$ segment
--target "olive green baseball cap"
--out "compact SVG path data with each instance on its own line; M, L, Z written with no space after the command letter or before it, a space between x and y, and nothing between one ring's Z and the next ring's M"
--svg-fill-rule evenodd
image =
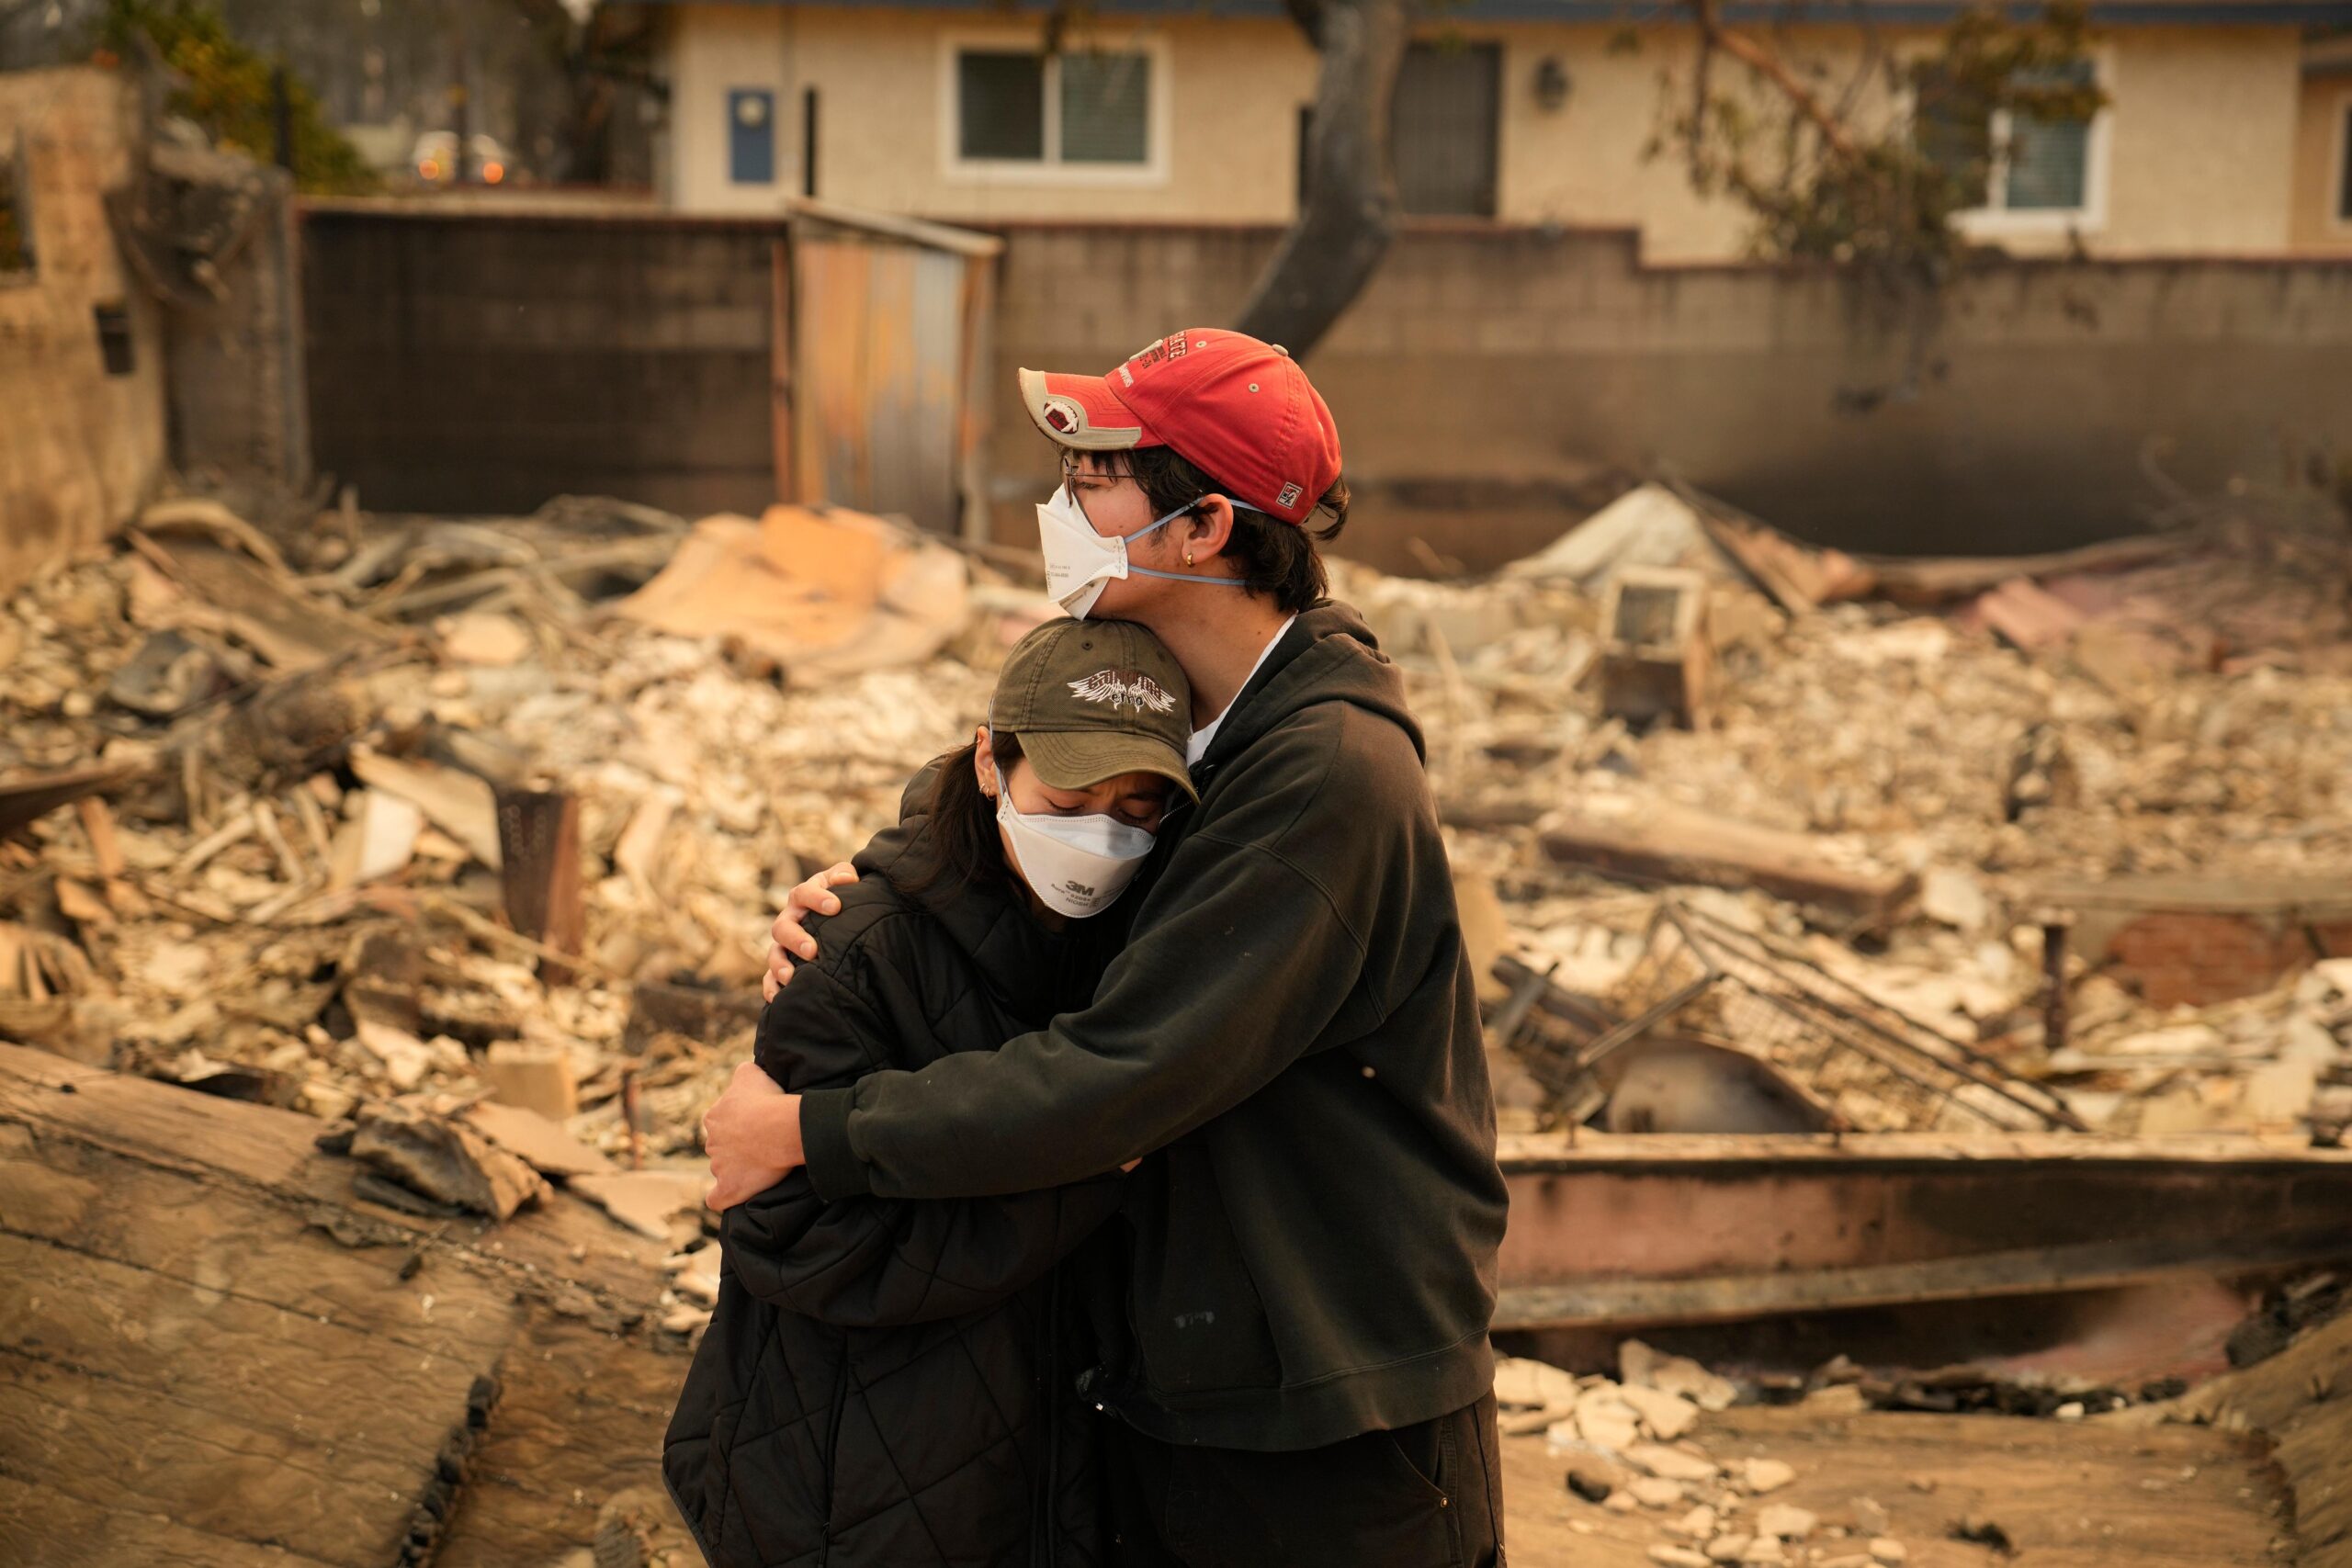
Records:
M1009 654L996 687L989 716L991 731L1013 734L1043 783L1056 789L1084 790L1123 773L1140 772L1165 777L1195 800L1184 753L1192 732L1190 689L1180 665L1154 635L1132 623L1061 618L1029 632Z

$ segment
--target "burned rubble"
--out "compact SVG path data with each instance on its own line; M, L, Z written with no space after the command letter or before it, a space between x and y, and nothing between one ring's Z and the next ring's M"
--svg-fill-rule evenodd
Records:
M795 509L693 523L617 502L567 498L532 517L455 522L328 510L267 527L192 497L158 503L110 554L67 564L15 595L0 623L0 1035L91 1066L307 1115L363 1199L422 1224L498 1226L564 1190L667 1260L645 1324L673 1348L691 1340L717 1296L696 1125L750 1043L766 921L790 885L896 818L906 779L977 721L1003 649L1051 609L1012 551L971 552L854 513ZM2106 550L2003 563L1872 562L1808 549L1691 491L1649 486L1492 579L1425 582L1336 563L1334 592L1366 613L1423 717L1508 1134L1935 1134L2098 1139L2238 1134L2271 1148L2339 1145L2352 1101L2352 653L2340 558L2223 522ZM1777 1501L1797 1472L1758 1428L1719 1445L1711 1424L1777 1402L1828 1422L1862 1411L2104 1419L2167 1407L2170 1384L1853 1369L1739 1382L1627 1340L1611 1376L1510 1359L1498 1384L1506 1432L1543 1445L1571 1535L1624 1525L1657 1563L1899 1564L1936 1533L1871 1501ZM2319 1317L2294 1304L2332 1288L2278 1296L2245 1335L2273 1349Z
M903 781L979 713L996 649L1047 605L998 569L854 513L792 511L693 525L625 504L566 500L530 518L451 524L328 511L275 538L213 502L159 502L117 553L57 571L11 604L0 798L20 830L0 870L0 1030L84 1059L343 1122L390 1102L448 1119L482 1101L528 1110L630 1168L692 1158L696 1117L742 1049L767 917L787 886L895 817ZM2226 525L2133 546L2118 565L1998 562L2007 576L1814 553L1690 491L1638 490L1535 557L1480 583L1396 580L1340 562L1334 591L1365 610L1425 716L1512 1130L1577 1123L1648 1131L2026 1128L2156 1133L2235 1126L2329 1140L2352 1118L2352 913L2251 909L2305 955L2235 995L2157 1006L2131 974L2066 939L2087 917L2055 889L2150 875L2323 880L2352 866L2352 644L2340 595ZM1707 672L1696 711L1633 711L1602 672L1633 591L1681 596L1643 636L1684 643Z

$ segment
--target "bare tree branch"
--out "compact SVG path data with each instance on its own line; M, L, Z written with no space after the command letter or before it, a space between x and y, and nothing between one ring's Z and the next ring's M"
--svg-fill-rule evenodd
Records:
M1718 0L1687 0L1688 7L1699 29L1703 47L1720 49L1779 88L1796 110L1819 131L1827 146L1841 158L1856 157L1857 148L1846 125L1792 73L1779 54L1742 34L1728 28L1721 20Z

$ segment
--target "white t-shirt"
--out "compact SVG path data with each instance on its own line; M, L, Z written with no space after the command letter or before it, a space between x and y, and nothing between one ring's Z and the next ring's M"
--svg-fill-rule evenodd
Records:
M1193 731L1186 748L1187 767L1197 766L1214 740L1226 716L1231 712L1233 705L1229 703L1227 708L1205 726ZM1240 690L1245 691L1276 645L1281 641L1296 619L1295 615L1283 621L1265 645L1242 682Z

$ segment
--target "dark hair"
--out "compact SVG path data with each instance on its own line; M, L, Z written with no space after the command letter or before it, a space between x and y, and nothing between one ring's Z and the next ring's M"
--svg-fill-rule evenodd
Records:
M1297 615L1328 595L1329 580L1317 546L1338 537L1347 523L1351 496L1345 478L1340 478L1317 501L1316 509L1332 518L1322 529L1290 524L1235 502L1235 524L1224 554L1238 567L1240 579L1251 592L1272 597L1285 613ZM1233 491L1166 446L1079 455L1097 457L1106 470L1133 479L1150 502L1155 516L1186 508L1208 494L1233 495Z
M975 769L976 741L935 759L937 770L926 810L937 857L922 876L902 886L910 894L989 885L1010 877L996 821L997 804L980 790ZM996 765L1008 775L1023 755L1016 734L990 731Z

